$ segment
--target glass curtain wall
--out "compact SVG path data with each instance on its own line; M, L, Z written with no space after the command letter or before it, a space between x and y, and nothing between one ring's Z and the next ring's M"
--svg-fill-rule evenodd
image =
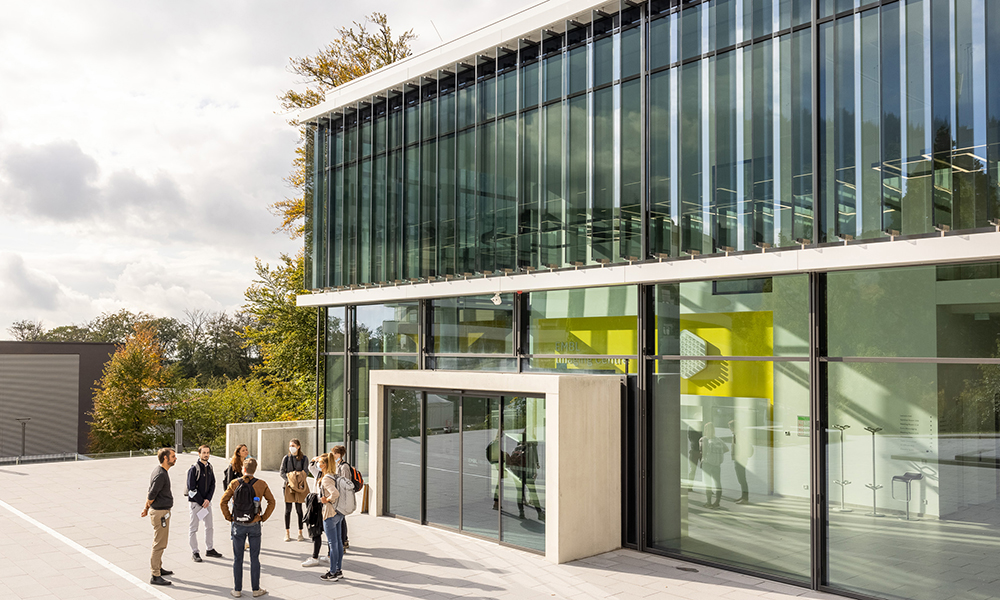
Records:
M810 578L810 500L808 280L806 275L754 279L709 281L657 285L653 291L656 356L649 358L650 390L648 423L650 478L648 502L649 544L654 548L805 582Z
M826 288L828 344L827 421L829 584L835 588L872 595L929 600L945 596L977 599L1000 598L998 544L1000 533L1000 309L1000 264L903 268L827 274Z
M497 304L492 296L475 296L432 300L431 304L432 318L432 342L427 364L427 368L448 370L517 371L517 364L514 355L514 294L501 294Z
M329 450L332 446L347 443L347 434L345 409L346 375L346 334L347 330L346 309L342 307L330 307L325 310L324 352L322 356L324 379L324 420L325 424L323 450Z
M818 16L811 13L811 0L719 0L691 3L657 0L612 14L597 12L547 26L521 40L435 72L319 120L307 142L307 262L310 288L405 282L709 254L984 227L1000 216L1000 9L988 0L910 0L867 3L863 11L851 1L822 0ZM813 173L813 126L819 151Z
M638 351L637 330L638 299L636 286L619 286L530 293L528 299L527 354L523 364L524 371L580 373L633 374L637 372L636 356Z
M348 371L351 382L349 399L351 440L354 445L353 465L361 471L364 476L368 476L369 458L369 373L374 370L393 369L418 369L419 318L418 302L375 305L361 305L353 308L353 344L349 356L351 362Z

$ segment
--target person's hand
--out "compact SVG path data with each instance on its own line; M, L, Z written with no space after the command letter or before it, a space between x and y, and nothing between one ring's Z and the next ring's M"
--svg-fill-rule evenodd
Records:
M140 516L143 518L147 517L148 515L148 508L144 508Z
M206 499L207 500L204 500L202 504L203 508L208 508L210 505L210 501Z
M320 498L320 502L323 504L328 503L328 499L325 497L321 496Z

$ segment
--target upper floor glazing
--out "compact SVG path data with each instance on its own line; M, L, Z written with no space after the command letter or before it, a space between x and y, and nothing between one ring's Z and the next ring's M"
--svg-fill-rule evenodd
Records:
M910 0L887 2L844 0L713 0L693 3L664 0L601 6L377 94L316 120L309 135L310 174L307 198L307 286L314 289L563 268L934 233L987 227L1000 216L1000 6L986 0Z

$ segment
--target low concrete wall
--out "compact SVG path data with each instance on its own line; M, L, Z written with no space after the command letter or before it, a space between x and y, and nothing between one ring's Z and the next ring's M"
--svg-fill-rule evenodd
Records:
M315 444L315 420L289 421L246 423L231 423L226 425L226 458L230 458L238 445L247 444L251 456L260 460L260 441L258 432L263 429L308 429L308 433L304 434L300 431L295 434L289 434L283 443L287 443L288 439L296 437L302 441L304 452ZM282 454L287 453L287 445L280 449ZM278 457L279 465L273 468L277 469L280 465L280 456Z
M259 468L268 471L279 470L282 459L288 452L288 441L294 438L300 439L303 453L309 458L316 456L315 449L315 425L308 427L262 428L257 431L257 440Z
M501 394L513 392L546 397L545 441L546 489L545 557L552 562L562 563L618 549L621 541L621 397L624 377L615 375L578 375L386 370L370 372L370 465L367 483L370 489L370 513L380 517L384 512L386 467L384 454L385 434L385 389L389 387L460 390Z

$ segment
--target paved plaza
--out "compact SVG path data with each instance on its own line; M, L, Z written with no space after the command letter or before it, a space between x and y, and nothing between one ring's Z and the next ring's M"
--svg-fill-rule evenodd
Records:
M769 600L840 597L625 549L563 565L553 565L540 556L447 531L394 519L357 514L349 517L351 546L344 559L345 579L331 584L318 579L324 568L301 568L300 563L311 554L311 542L284 542L280 479L275 471L262 473L280 503L264 528L261 585L269 591L268 598L298 600L317 598L357 599L368 598L611 598ZM185 473L197 457L183 454L170 472L174 497L180 499L163 565L176 573L169 588L149 586L149 558L152 535L148 518L140 518L149 476L156 463L155 457L145 457L0 467L0 598L21 600L76 599L175 599L228 598L232 585L232 550L227 528L217 504L222 490L217 490L214 502L216 547L226 558L192 562L187 540L187 503L183 497ZM213 457L213 464L220 482L225 460ZM249 571L244 576L244 597L249 597Z

